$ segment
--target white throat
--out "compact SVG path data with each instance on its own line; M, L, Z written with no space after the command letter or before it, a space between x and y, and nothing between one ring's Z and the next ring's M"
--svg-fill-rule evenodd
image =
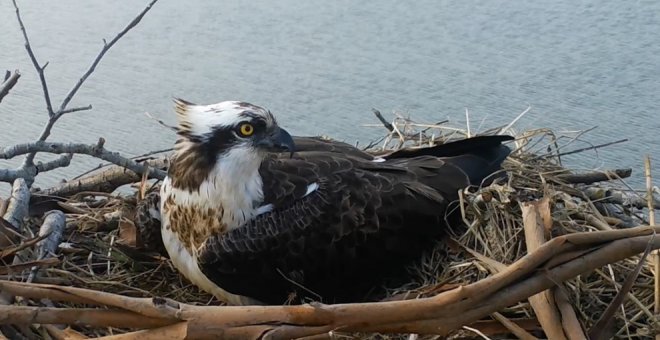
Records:
M175 204L191 206L204 209L210 208L218 211L221 222L228 230L237 228L258 214L259 205L263 200L262 179L259 173L259 169L263 156L262 152L251 147L243 146L232 148L218 158L215 165L196 191L190 192L172 187Z

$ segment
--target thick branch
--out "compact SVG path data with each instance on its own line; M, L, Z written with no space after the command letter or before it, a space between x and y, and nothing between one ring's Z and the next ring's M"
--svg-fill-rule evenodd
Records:
M113 166L105 170L93 173L87 176L66 182L55 187L39 191L38 195L62 197L68 197L84 191L99 192L111 192L121 186L141 181L141 176L125 168L118 166ZM163 157L157 159L144 161L145 165L156 169L165 170L167 163L167 158Z
M47 307L9 306L0 305L0 323L57 323L77 325L84 325L100 327L106 326L113 327L142 328L158 327L172 323L167 320L146 317L132 312L117 310L106 310L87 308L51 308Z
M0 85L0 103L2 100L9 92L15 85L20 77L20 72L17 70L13 71L15 72L10 73L9 77L1 84Z
M61 241L63 232L66 225L66 217L62 211L57 210L53 210L45 213L45 218L39 231L39 237L44 238L37 243L38 255L37 260L41 260L51 256L56 256L56 251ZM28 278L28 282L32 282L37 274L39 267L35 266L31 270L30 274Z
M28 170L21 168L17 169L0 169L0 182L5 182L10 183L19 178L24 178L22 179L28 178L34 176Z
M12 189L11 197L3 218L13 226L15 230L20 230L24 218L28 217L28 206L30 198L30 193L25 180L19 178L14 181Z
M164 171L139 164L132 160L124 157L117 153L106 150L103 146L104 140L100 139L99 143L95 145L82 144L78 143L57 143L40 141L29 143L19 144L4 148L0 153L0 159L9 159L19 155L38 152L44 152L58 154L83 154L98 158L123 167L141 175L148 169L149 175L155 178L162 179L166 176Z

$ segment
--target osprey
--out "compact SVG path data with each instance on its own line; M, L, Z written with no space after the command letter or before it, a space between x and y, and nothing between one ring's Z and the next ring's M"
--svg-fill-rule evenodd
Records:
M458 199L458 191L471 185L478 185L498 170L510 150L501 143L513 138L509 136L482 136L428 148L406 149L380 157L375 157L347 144L310 137L293 137L278 125L273 115L264 108L244 102L229 101L210 105L196 105L177 98L178 136L168 171L160 191L161 232L164 245L175 267L197 286L229 304L282 304L295 297L297 301L347 302L369 299L373 289L392 278L402 277L407 266L432 247L444 233L453 214L448 214L448 205Z

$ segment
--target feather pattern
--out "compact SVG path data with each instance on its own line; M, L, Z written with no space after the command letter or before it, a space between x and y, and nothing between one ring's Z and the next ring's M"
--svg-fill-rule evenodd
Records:
M308 147L291 158L281 155L268 156L262 163L259 171L263 182L264 203L273 205L273 209L254 218L241 227L224 234L215 234L208 239L200 250L200 269L216 284L233 293L248 296L267 303L280 304L295 296L297 301L320 300L327 303L356 301L374 298L373 290L383 283L405 277L406 266L419 257L423 251L430 249L446 230L445 217L449 203L457 199L457 191L472 184L479 184L483 178L471 168L478 167L486 176L496 170L509 151L501 142L510 138L498 136L476 150L468 148L453 157L436 158L424 150L420 157L414 153L380 162L373 162L373 157L349 152L339 143L334 150L330 145L310 143ZM319 187L307 195L308 187L317 182ZM314 149L319 144L321 151Z
M196 285L228 303L237 304L300 302L314 300L332 303L375 299L378 286L393 280L405 279L406 267L435 245L452 223L452 214L448 208L463 188L489 181L510 150L501 143L512 138L507 136L478 137L434 147L404 150L375 157L347 144L321 138L303 137L293 138L279 126L269 110L248 103L231 101L208 105L198 105L177 99L175 103L178 137L160 196L161 234L164 245L175 267Z

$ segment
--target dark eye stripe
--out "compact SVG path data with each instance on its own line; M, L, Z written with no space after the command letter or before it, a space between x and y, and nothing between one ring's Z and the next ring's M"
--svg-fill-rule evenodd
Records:
M256 118L252 123L255 128L257 131L264 130L267 126L266 122L261 118Z

